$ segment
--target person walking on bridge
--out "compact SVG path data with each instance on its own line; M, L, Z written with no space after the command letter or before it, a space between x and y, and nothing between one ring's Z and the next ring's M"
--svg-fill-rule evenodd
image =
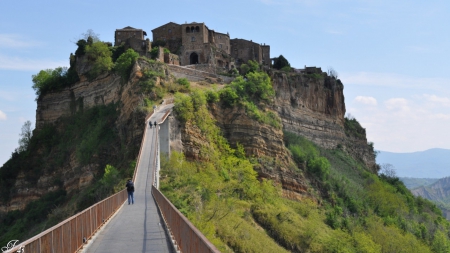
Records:
M126 186L128 194L128 204L129 206L131 201L131 204L134 204L134 184L130 178L127 182Z
M154 123L155 129L157 125L157 122L155 120Z
M150 128L152 128L152 122L150 120L149 123Z

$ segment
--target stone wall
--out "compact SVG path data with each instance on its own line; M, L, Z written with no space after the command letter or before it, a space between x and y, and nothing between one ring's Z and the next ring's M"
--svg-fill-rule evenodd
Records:
M182 26L178 24L171 22L168 23L152 30L153 36L153 40L154 42L159 41L165 41L166 43L166 47L173 53L177 53L181 45L182 35Z
M179 56L175 54L169 53L164 53L164 61L166 64L179 65L180 65L180 63Z
M270 55L270 46L265 44L261 46L262 54L262 60L263 60L262 64L268 66L272 65L271 64Z
M138 29L130 27L126 27L122 29L116 29L115 34L115 46L119 46L122 42L126 42L127 39L131 38L135 38L139 40L144 40L144 32L142 29Z
M250 41L242 39L233 39L230 41L231 47L231 56L240 63L245 63L251 60L255 61L261 64L262 64L263 58L263 54L261 46L257 43Z
M230 83L234 78L226 76L217 75L210 72L198 70L191 66L188 67L184 66L168 65L168 69L169 69L171 74L172 74L177 78L186 78L190 81L196 81L194 82L209 80L209 82L222 83ZM203 65L204 70L205 69L210 69L211 67L212 66ZM200 67L201 65L199 66L200 70L203 67Z
M230 43L230 39L228 34L226 34L215 32L213 30L213 32L212 36L214 40L213 42L215 45L215 47L221 50L225 53L229 55L230 53L231 48Z

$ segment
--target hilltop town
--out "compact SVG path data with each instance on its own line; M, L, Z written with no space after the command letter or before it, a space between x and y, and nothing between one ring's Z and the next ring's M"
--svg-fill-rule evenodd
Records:
M197 64L205 64L216 67L229 70L235 68L235 66L252 60L264 66L270 66L271 61L270 54L270 46L243 39L230 39L230 34L218 32L209 28L203 23L192 22L192 23L179 24L170 22L152 30L152 41L148 38L144 37L148 35L144 30L135 28L128 26L121 29L116 29L115 34L115 46L119 46L123 43L126 48L131 48L142 55L146 55L154 47L166 48L169 52L161 50L158 59L170 64L183 66Z

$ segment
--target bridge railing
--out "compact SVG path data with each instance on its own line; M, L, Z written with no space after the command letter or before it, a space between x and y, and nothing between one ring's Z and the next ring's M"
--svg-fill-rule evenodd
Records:
M73 253L80 249L84 244L101 226L104 222L108 220L123 203L127 198L127 194L125 190L123 190L111 196L75 215L37 235L27 240L6 252L21 252L28 253L32 252L67 253Z
M181 252L186 253L221 253L197 228L174 206L153 184L152 189L152 194L154 197L162 214L166 224L169 230L173 236Z

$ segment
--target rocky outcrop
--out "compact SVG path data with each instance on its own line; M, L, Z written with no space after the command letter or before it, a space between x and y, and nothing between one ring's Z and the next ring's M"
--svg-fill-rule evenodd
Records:
M146 60L140 60L134 65L129 82L122 82L120 77L112 73L102 75L89 82L82 74L79 82L58 92L51 92L41 96L37 101L36 120L36 133L46 124L52 124L62 131L59 121L62 117L70 116L76 113L98 105L118 104L119 116L112 126L120 138L119 143L123 143L128 147L127 150L133 158L137 154L142 137L144 120L147 112L141 110L143 103L143 96L140 86L138 85L139 79L143 76L142 69L151 67ZM81 166L76 157L74 149L69 155L70 158L57 168L45 169L35 183L30 183L26 176L25 172L21 172L16 179L14 186L14 192L8 202L0 205L0 211L22 210L30 201L38 199L43 195L49 192L63 189L69 193L79 190L89 185L101 168L101 164L93 163ZM112 148L112 152L118 152L115 154L108 153L100 156L112 157L121 155L120 145L116 148ZM76 66L79 70L86 72L87 66ZM107 159L99 156L96 160ZM38 157L40 151L36 151ZM159 77L156 84L160 82Z
M342 83L334 78L329 76L325 73L311 75L302 73L287 73L280 71L271 70L269 71L276 94L274 108L283 121L283 130L303 136L320 146L329 149L341 146L351 155L355 158L361 161L369 168L375 170L375 158L373 150L367 143L365 135L358 138L351 136L347 136L345 130L345 103L343 91L344 88Z

